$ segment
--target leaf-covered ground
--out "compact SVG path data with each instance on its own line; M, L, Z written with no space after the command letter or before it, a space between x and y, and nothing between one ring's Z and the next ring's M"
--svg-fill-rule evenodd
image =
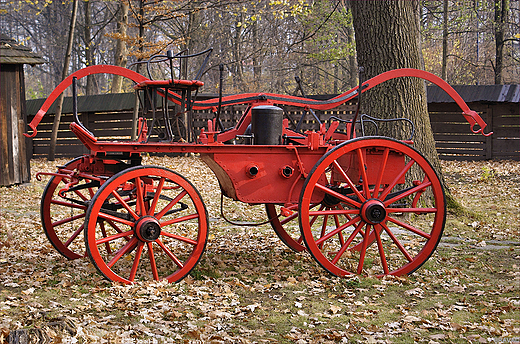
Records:
M171 168L187 177L199 190L207 206L211 223L209 241L205 254L191 275L176 285L157 282L139 283L128 286L111 283L101 278L87 258L69 261L56 252L43 234L39 213L40 198L46 183L33 178L31 184L0 189L0 341L49 338L55 342L166 343L172 342L201 343L462 343L520 342L520 257L519 234L520 164L516 162L443 162L443 169L452 193L467 210L464 214L449 213L443 239L436 252L424 266L409 277L377 279L363 276L341 279L330 276L306 253L294 253L281 242L268 224L254 228L228 225L220 216L220 194L217 180L199 159L191 158L146 158L145 164L155 164ZM225 213L235 221L260 222L266 219L264 207L248 205L225 200ZM66 160L49 163L43 160L32 160L31 172L52 171Z

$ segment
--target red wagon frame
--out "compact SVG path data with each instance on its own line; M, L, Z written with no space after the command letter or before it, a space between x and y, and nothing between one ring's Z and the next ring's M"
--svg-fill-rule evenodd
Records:
M486 124L445 81L428 72L412 69L392 70L365 81L362 85L329 100L319 101L301 97L264 93L241 94L202 101L193 100L190 95L203 84L197 80L153 80L123 67L102 65L88 67L69 75L50 95L29 125L35 137L37 126L55 99L75 80L89 75L103 73L120 75L135 81L137 90L155 93L186 110L216 109L225 106L247 103L248 107L234 128L219 131L216 119L210 121L194 142L151 142L147 133L146 119L140 121L138 138L134 141L100 141L79 122L71 124L71 129L91 153L77 158L54 172L42 196L41 214L44 231L55 248L69 260L88 255L100 273L110 280L128 283L144 278L163 279L173 282L181 280L196 266L206 246L209 226L207 211L199 192L185 177L165 167L141 165L140 153L197 153L218 178L222 194L234 200L254 204L265 204L268 221L282 241L295 251L307 250L324 269L338 277L352 274L399 275L411 273L424 264L434 251L441 237L446 217L446 207L443 189L435 170L422 154L413 148L411 140L405 142L385 137L350 137L349 133L337 133L338 121L320 125L319 130L302 133L290 129L288 120L281 121L280 144L227 144L231 140L246 135L255 111L284 104L315 110L331 109L388 80L400 77L418 77L438 85L456 101L474 133L483 133Z

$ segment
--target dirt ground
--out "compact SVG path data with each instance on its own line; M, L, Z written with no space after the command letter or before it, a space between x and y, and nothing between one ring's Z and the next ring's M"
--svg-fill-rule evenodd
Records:
M102 278L87 258L68 260L56 252L43 233L39 215L40 199L48 179L39 181L33 176L40 171L53 171L66 160L49 163L44 160L32 160L31 167L33 177L30 184L0 188L0 343L43 339L66 343L408 343L520 343L520 206L520 163L511 161L443 162L443 171L451 192L464 208L448 213L444 235L436 251L426 264L410 276L375 278L364 276L337 278L325 272L306 252L295 253L281 242L268 224L255 228L233 226L222 220L220 214L220 194L217 180L198 158L148 158L144 163L169 167L187 177L199 190L207 207L211 224L209 241L202 259L191 275L179 283L141 282L130 285L111 283ZM235 203L227 200L224 210L236 220L259 221L266 220L264 207Z

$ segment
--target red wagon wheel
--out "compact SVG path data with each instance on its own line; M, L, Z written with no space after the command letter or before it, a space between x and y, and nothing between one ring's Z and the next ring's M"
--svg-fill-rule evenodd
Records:
M294 212L286 217L282 216L278 216L280 213L280 206L273 204L265 204L267 216L270 221L272 227L281 241L287 245L290 248L296 252L300 252L306 249L303 242L303 238L300 233L298 218L298 205L296 204L287 208Z
M305 243L312 256L329 272L338 276L366 273L372 275L401 275L411 273L420 267L433 253L442 235L446 216L444 192L438 177L431 165L417 150L397 140L380 137L365 137L346 142L332 149L318 161L306 179L300 196L299 215L300 226ZM321 200L321 207L312 209L311 201Z
M59 176L53 176L47 184L42 196L40 209L42 225L44 231L48 239L57 251L65 257L69 259L77 259L85 256L85 247L82 233L84 225L84 219L88 204L98 188L99 184L98 182L86 179L80 179L78 183L62 197L58 194L60 190L64 188L68 181L66 178ZM63 168L71 171L76 169L81 161L81 156L67 163Z
M137 166L125 170L115 175L101 186L88 209L85 224L85 239L88 254L96 268L109 280L130 283L139 279L165 279L171 282L180 281L195 267L205 248L208 232L208 218L206 208L199 193L191 183L182 176L168 169L155 166Z

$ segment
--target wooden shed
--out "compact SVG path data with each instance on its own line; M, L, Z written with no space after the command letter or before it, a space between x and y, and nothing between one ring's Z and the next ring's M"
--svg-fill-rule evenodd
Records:
M43 59L35 54L28 48L20 45L6 35L0 33L0 186L24 183L30 181L30 157L33 149L27 149L27 141L23 134L27 129L27 121L24 76L24 64L32 65L46 63Z

